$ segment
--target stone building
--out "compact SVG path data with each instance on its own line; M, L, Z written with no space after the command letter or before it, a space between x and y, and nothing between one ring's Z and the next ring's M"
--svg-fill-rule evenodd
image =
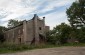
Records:
M34 16L31 20L25 21L27 20L21 21L23 22L18 25L14 27L9 29L10 30L5 31L5 34L6 42L10 43L19 44L37 44L44 43L46 38L45 34L48 30L49 32L49 26L45 26L45 17L42 18L44 19L40 19L35 13Z

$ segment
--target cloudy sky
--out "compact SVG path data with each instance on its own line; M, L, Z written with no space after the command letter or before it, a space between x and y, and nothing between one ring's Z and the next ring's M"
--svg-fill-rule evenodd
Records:
M12 19L21 20L26 20L24 19L28 20L32 18L34 14L37 14L40 18L41 16L41 18L45 16L46 18L46 25L48 25L52 28L51 29L55 26L60 24L60 23L64 22L68 24L70 22L67 21L66 10L66 9L70 7L73 2L77 0L0 0L0 26L7 26L7 24L8 20Z

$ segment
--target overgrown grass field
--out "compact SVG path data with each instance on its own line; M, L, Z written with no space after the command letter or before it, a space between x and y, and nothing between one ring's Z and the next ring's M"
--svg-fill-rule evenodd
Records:
M56 45L50 44L38 45L34 46L36 45L31 45L19 44L18 45L14 44L0 44L0 53L11 53L19 51L23 51L35 49L48 48L60 47L65 46L76 46L80 47L85 46L85 43L65 43L67 44L62 44Z

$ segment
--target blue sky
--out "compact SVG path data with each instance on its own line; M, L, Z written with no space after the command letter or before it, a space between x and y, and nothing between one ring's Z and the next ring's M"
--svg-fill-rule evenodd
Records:
M45 15L46 18L46 22L45 20L46 25L50 26L51 29L57 25L58 25L63 22L67 23L68 25L69 23L67 19L66 13L66 9L70 7L73 2L77 0L0 0L0 26L7 26L7 24L8 20L12 19L21 20L26 20L24 19L28 20L32 18L34 14L37 14L42 20L42 16L43 18Z

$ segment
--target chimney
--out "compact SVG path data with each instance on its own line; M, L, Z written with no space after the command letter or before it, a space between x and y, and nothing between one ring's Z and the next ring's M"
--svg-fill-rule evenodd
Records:
M45 19L45 17L42 18Z
M45 17L43 17L43 21L45 22Z

